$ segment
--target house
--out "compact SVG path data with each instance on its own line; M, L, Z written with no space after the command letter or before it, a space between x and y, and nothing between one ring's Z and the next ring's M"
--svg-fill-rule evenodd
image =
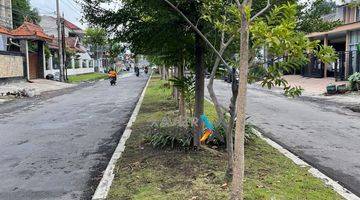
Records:
M11 0L3 0L1 1L0 2L0 44L0 51L5 51L6 49L7 39L10 34L9 35L9 30L13 28L12 19Z
M9 36L11 36L10 30L3 26L0 26L0 51L6 51L7 49L7 43Z
M65 38L65 43L64 41L66 51L65 58L66 74L69 75L88 73L95 72L95 61L91 57L89 53L88 48L84 46L82 42L84 35L84 31L80 28L74 24L67 20L63 18L62 20L64 25L63 29ZM59 73L58 49L59 49L58 41L57 37L58 33L56 26L53 25L57 23L57 18L52 16L48 16L44 15L41 18L40 26L44 29L45 33L54 37L54 39L49 45L49 49L51 54L47 60L46 70L46 74L53 74L55 75Z
M1 19L0 30L0 84L11 79L28 79L44 78L45 67L45 58L44 49L45 43L52 40L51 36L46 35L41 27L26 20L21 26L14 30L12 30L12 23L11 0L0 0L0 13Z
M360 72L360 8L352 6L346 2L345 4L338 6L333 13L323 16L323 19L329 21L341 21L343 24L329 31L323 32L312 32L306 36L312 40L320 40L324 46L330 45L335 49L338 54L338 60L334 63L326 65L320 62L314 57L312 57L309 66L304 68L302 74L306 76L317 77L327 77L331 76L336 78L338 80L345 80L352 74L355 72Z
M13 28L12 15L12 5L11 0L0 0L0 26L8 29L12 29Z

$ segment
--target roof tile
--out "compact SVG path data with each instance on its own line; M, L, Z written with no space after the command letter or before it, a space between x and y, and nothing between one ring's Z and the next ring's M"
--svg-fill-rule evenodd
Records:
M25 21L21 26L16 29L11 31L11 35L12 35L15 37L19 37L33 39L39 39L48 41L54 39L43 32L45 31L38 25L28 22Z

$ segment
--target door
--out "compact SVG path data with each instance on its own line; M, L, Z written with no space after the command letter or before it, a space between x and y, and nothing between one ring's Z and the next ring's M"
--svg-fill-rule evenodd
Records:
M31 79L35 79L40 77L40 69L38 59L38 54L36 53L29 53L29 78Z

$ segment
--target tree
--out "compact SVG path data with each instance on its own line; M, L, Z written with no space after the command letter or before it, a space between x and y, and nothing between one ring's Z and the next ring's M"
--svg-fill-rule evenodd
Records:
M188 25L184 20L170 9L164 2L157 0L129 0L123 1L120 9L115 11L111 11L101 8L100 1L94 0L87 0L84 5L84 9L86 17L91 23L107 28L108 31L113 33L118 40L131 43L131 51L135 53L155 57L162 62L164 66L172 66L179 68L178 72L184 72L185 65L192 69L197 70L196 77L195 113L198 118L203 114L204 90L204 63L206 48L203 41ZM202 21L198 20L201 16L201 4L196 1L190 2L182 0L177 4L193 21L199 21L198 26L202 26ZM184 99L181 94L179 105L183 111ZM198 137L194 136L195 145L199 145ZM203 26L204 30L207 26ZM182 73L177 76L182 76Z
M115 63L115 59L119 56L119 54L125 50L125 47L121 46L121 44L113 40L109 40L108 42L109 46L109 55L113 63Z
M16 28L23 24L24 20L26 19L30 21L35 23L39 23L41 19L38 13L38 10L34 8L31 8L29 0L12 0L12 10L13 24L14 28Z
M89 46L90 46L92 52L94 52L95 58L95 60L97 60L102 57L103 49L104 47L107 43L108 37L107 39L107 34L106 30L102 28L95 27L93 28L88 28L85 30L84 43L85 44Z
M342 22L338 21L325 21L322 17L325 15L335 12L335 10L337 6L335 1L333 0L316 0L313 2L307 2L299 5L299 17L298 30L299 30L306 33L317 32L321 32L330 30L342 24Z
M325 62L331 62L336 58L334 51L331 47L323 47L318 45L318 41L310 42L303 33L296 31L296 6L290 4L275 8L265 19L258 19L256 18L265 13L270 6L270 0L263 9L256 13L251 17L250 12L252 4L252 0L241 2L237 0L235 5L231 5L227 8L234 15L232 19L236 19L240 27L240 48L239 52L240 58L239 62L240 74L240 81L236 100L237 110L237 118L235 132L235 139L233 161L233 172L232 185L230 199L243 199L244 158L245 113L247 84L248 80L248 69L255 64L263 68L265 63L258 63L254 61L254 57L251 53L259 51L259 49L266 49L270 55L270 59L274 62L267 67L265 76L262 81L262 85L270 88L273 86L284 86L285 94L292 96L301 94L301 88L293 88L288 86L286 81L282 77L282 73L302 65L307 59L306 52L313 52L320 56L319 58ZM209 41L206 37L191 21L187 19L190 26L198 32L225 65L227 64L222 55ZM164 0L181 15L185 18L187 17L168 0ZM216 21L215 25L222 28L224 31L229 28L226 24ZM250 26L253 39L250 44ZM227 19L223 17L225 23ZM318 53L315 49L320 49Z
M283 73L298 67L305 63L308 59L306 53L317 53L318 58L326 62L334 60L334 50L330 47L321 47L317 41L310 42L304 33L296 31L297 13L297 7L291 3L281 6L275 6L271 12L268 11L271 5L270 1L256 11L252 10L252 0L234 1L217 0L197 1L195 5L187 4L182 1L158 0L142 1L126 0L120 12L105 12L105 18L94 19L99 23L109 26L117 30L119 25L123 25L119 35L129 39L136 50L146 55L154 55L165 63L177 63L184 58L192 58L189 54L193 53L199 56L200 52L193 52L189 49L197 45L202 45L197 51L208 49L212 51L216 58L212 73L213 79L218 63L222 62L226 67L231 68L230 63L240 69L240 81L239 86L233 94L232 107L235 111L235 102L237 109L229 123L234 123L235 114L237 114L235 137L234 154L228 158L233 162L233 172L231 192L231 199L243 199L244 157L245 107L249 68L256 66L265 69L265 74L261 81L264 87L283 86L286 95L292 96L300 94L301 89L296 87L289 87L287 82L282 77ZM259 51L267 50L269 56L259 60ZM90 17L94 20L92 12L96 12L97 16L102 16L97 9L90 11ZM216 104L219 117L223 113L222 109ZM229 48L236 49L237 53L225 52ZM232 43L239 37L240 46ZM219 42L219 46L213 44L209 38ZM197 63L203 62L202 58L197 57ZM93 4L86 9L95 9ZM194 59L186 59L188 63ZM230 126L231 134L234 127ZM206 45L200 43L200 38ZM261 16L267 14L266 19ZM170 8L176 12L171 13ZM154 35L154 32L162 36ZM123 20L122 24L117 22ZM211 23L204 23L205 20ZM179 42L181 40L189 42Z

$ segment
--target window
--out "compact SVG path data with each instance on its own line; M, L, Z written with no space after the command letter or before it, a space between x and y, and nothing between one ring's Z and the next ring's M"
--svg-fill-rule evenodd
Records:
M6 51L7 49L7 45L6 47L7 41L7 37L5 36L0 35L0 51Z
M357 53L358 49L358 45L360 44L360 31L351 31L350 34L350 38L349 51L351 52L350 55L351 62L350 63L350 69L353 73L357 67L358 62L356 61L360 58L357 57L359 57Z

